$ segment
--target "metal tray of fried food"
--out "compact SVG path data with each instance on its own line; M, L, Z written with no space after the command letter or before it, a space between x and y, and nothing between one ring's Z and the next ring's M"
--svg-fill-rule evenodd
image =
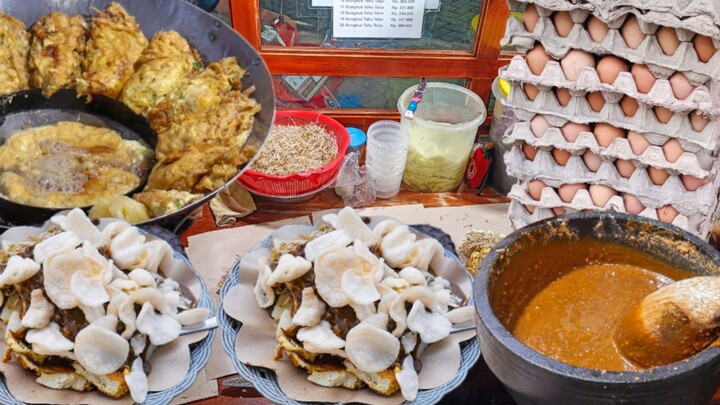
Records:
M270 74L264 62L255 49L238 33L222 21L197 7L183 0L116 0L135 18L146 37L151 38L156 32L166 30L176 30L208 62L214 62L226 57L234 56L246 73L242 80L243 88L255 87L252 97L261 105L261 111L255 115L252 131L246 144L259 148L265 140L272 124L275 109L274 102L274 93ZM72 15L90 16L95 9L102 10L110 4L111 0L78 0L68 1L46 0L0 0L0 10L5 14L10 15L22 21L28 28L45 15L53 11L60 11ZM19 205L0 198L0 226L19 225L32 225L42 223L54 212L60 211ZM214 197L219 192L237 180L240 172L221 187L207 194L203 198L187 205L177 211L142 222L136 225L163 225L168 226L181 220ZM48 110L26 102L23 108L27 112ZM103 115L86 109L83 114L97 115L101 120ZM23 97L15 97L5 102L13 103L22 101ZM15 108L8 105L5 109L10 108L17 112ZM68 105L66 109L72 110L74 106ZM0 144L4 140L0 136Z

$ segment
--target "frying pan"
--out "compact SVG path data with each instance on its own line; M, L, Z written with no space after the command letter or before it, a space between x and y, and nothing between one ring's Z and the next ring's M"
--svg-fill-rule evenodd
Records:
M263 108L255 116L253 127L246 143L259 148L267 137L274 117L274 93L270 74L264 62L253 47L239 34L220 20L197 7L182 0L116 0L134 17L148 39L160 30L176 30L196 49L207 63L233 55L247 72L242 81L244 89L255 85L253 97ZM79 116L82 123L101 122L119 132L124 138L133 139L141 138L151 146L155 146L155 134L147 134L144 119L126 113L114 100L93 97L93 101L89 107L68 98L66 93L53 96L48 102L31 91L16 97L8 98L0 109L0 144L9 136L1 131L15 115L34 125L47 125L49 117ZM93 8L104 9L112 0L0 0L0 10L24 22L28 28L43 16L53 11L61 11L71 15L79 14L89 16ZM0 226L35 225L43 223L58 210L22 205L0 198ZM242 171L219 188L175 212L137 224L167 226L179 221L210 200L218 193L237 180Z

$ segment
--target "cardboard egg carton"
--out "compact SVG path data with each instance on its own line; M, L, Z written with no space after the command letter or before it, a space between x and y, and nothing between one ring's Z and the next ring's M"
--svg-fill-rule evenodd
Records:
M685 174L701 178L708 178L715 159L704 149L697 148L693 152L681 142L681 146L686 151L674 162L669 162L666 158L661 145L665 142L651 145L639 156L633 152L629 141L625 138L615 138L608 147L601 147L592 132L581 132L575 142L567 142L559 127L550 127L539 139L532 133L529 122L521 122L508 129L503 137L503 142L507 146L527 144L545 150L556 148L568 151L574 155L581 155L589 150L601 156L604 160L611 161L618 159L632 160L636 167L643 168L650 166L667 170L674 175Z
M521 84L528 83L538 86L541 90L556 87L569 89L572 96L583 96L590 92L601 92L607 102L616 103L625 95L635 98L639 103L654 106L661 106L676 112L687 113L697 110L701 115L716 119L720 116L720 86L712 80L709 86L697 86L686 99L680 100L675 97L668 80L658 79L647 94L638 91L631 72L620 72L613 84L602 83L595 69L588 67L583 68L579 75L577 81L570 81L566 79L559 62L553 61L548 62L540 76L532 73L524 57L520 56L514 56L509 65L502 67L499 71L499 76L512 84Z
M586 1L566 0L532 0L526 1L508 0L509 10L518 11L524 3L533 3L540 8L559 11L566 11L581 10L593 14L606 23L618 20L631 12L637 13L639 22L682 29L708 36L720 40L720 5L714 0L590 0Z
M537 207L532 214L527 210L521 201L513 197L509 205L509 215L513 228L516 230L540 220L551 218L556 216L551 208L541 207ZM673 220L672 224L697 235L707 240L713 222L706 217L701 215L697 215L689 217L680 214ZM653 209L646 208L638 215L657 220L657 212ZM573 213L578 211L566 207L566 213ZM622 209L613 210L619 212L626 212L623 205Z
M513 82L511 88L510 93L506 101L507 107L512 107L519 120L528 120L537 114L543 114L553 126L560 126L569 121L579 123L588 123L605 122L617 127L640 132L675 138L686 141L710 151L717 147L720 136L720 120L712 118L699 133L692 128L688 112L676 112L667 123L663 123L658 120L652 106L640 102L638 112L632 117L626 116L621 107L616 97L610 97L611 101L606 98L605 104L599 113L592 110L587 99L584 94L571 94L572 98L567 106L560 105L552 88L547 86L541 87L540 92L534 100L529 100L523 89L521 82Z
M657 78L666 79L677 71L683 72L694 85L701 85L716 77L720 69L720 51L716 53L708 62L702 62L699 58L692 42L695 32L684 29L675 29L681 44L672 56L668 56L663 53L655 35L660 26L644 21L640 13L632 11L638 18L640 29L647 36L637 49L630 48L622 37L620 29L630 13L608 22L610 29L602 42L598 43L593 41L583 24L589 16L589 10L579 9L570 11L571 17L575 24L567 37L559 36L550 17L554 10L538 7L538 11L541 16L533 32L528 32L520 19L514 16L508 19L504 38L501 42L502 46L510 44L523 54L533 47L537 41L541 42L548 54L557 59L561 59L572 49L578 49L599 55L615 55L634 63L646 64ZM720 50L720 40L713 39L715 48Z
M549 150L539 150L533 161L527 160L519 145L514 145L504 156L507 167L508 174L524 182L536 179L544 182L547 186L556 188L564 184L572 184L581 183L606 185L622 193L629 193L635 195L645 206L654 207L661 207L670 203L680 212L687 216L699 214L706 215L717 205L717 191L720 187L720 178L717 174L720 169L720 163L713 166L710 176L711 181L694 191L686 190L679 176L673 174L661 186L653 184L645 168L637 168L629 179L621 176L618 172L613 162L604 160L596 172L589 171L581 156L575 155L571 156L566 165L562 166L556 163Z

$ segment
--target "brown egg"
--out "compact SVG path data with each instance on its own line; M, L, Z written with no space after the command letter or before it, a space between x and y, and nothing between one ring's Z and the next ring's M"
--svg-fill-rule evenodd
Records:
M550 126L550 125L543 115L536 115L530 122L530 127L531 131L536 138L542 138L547 130Z
M522 150L526 158L531 161L534 161L538 151L538 148L532 146L526 143L524 143L522 147Z
M624 129L614 127L611 125L604 123L596 123L594 130L594 135L599 146L605 148L609 147L612 143L614 139L618 138L622 138L626 137L626 133Z
M571 203L578 190L583 189L587 189L587 185L583 183L577 184L565 184L559 187L558 194L562 201L567 203Z
M646 208L634 195L628 194L624 194L623 199L625 207L625 211L630 214L638 215Z
M561 66L566 79L570 81L577 81L582 69L586 67L595 68L595 60L593 55L587 52L580 50L570 50L561 61Z
M701 132L707 125L710 121L709 119L701 115L696 111L692 111L689 115L691 126L696 132Z
M635 165L630 160L618 159L615 162L616 169L621 176L625 178L630 178L636 169Z
M605 100L601 92L591 92L586 94L586 98L589 104L591 109L596 112L600 112L605 104Z
M677 161L684 152L680 143L678 140L673 138L667 141L662 147L665 156L667 161L673 163Z
M620 106L624 114L628 117L634 117L637 112L639 108L639 104L637 100L629 96L625 95L620 101Z
M663 185L670 175L666 170L657 168L651 166L647 168L647 171L652 183L659 186Z
M681 72L677 72L669 78L669 80L674 96L679 100L684 100L694 91L696 87L692 85L685 75Z
M672 118L674 114L672 111L664 107L659 106L655 106L654 108L654 112L658 121L662 123L668 123Z
M538 11L535 5L531 3L528 3L525 8L523 16L523 22L524 26L527 31L532 33L535 29L536 25L540 18Z
M602 164L602 160L601 156L589 150L587 150L583 155L583 160L587 168L592 172L597 172Z
M526 60L531 72L535 75L540 75L543 71L548 62L553 61L553 58L546 54L545 48L538 42L526 55Z
M558 36L563 37L567 37L570 33L574 25L570 13L567 11L560 11L554 13L552 17L553 23Z
M674 219L679 215L678 211L670 205L666 205L656 210L658 218L661 222L672 223Z
M565 166L570 158L571 157L571 153L565 150L554 148L551 153L555 161L561 166Z
M555 90L555 94L558 101L560 105L564 107L568 105L572 98L571 94L569 90L570 89L562 88L556 88Z
M628 131L627 138L632 150L635 155L639 156L643 154L647 148L651 146L651 144L643 134L633 131Z
M589 193L592 201L595 206L599 208L603 208L613 196L618 195L617 191L611 187L603 185L593 184L589 186Z
M525 204L527 205L524 205L525 208L529 214L533 214L535 212L536 206L532 205Z
M607 35L609 31L608 25L603 22L595 16L591 16L588 20L587 25L587 30L590 37L595 43L600 43L604 40Z
M527 97L530 101L534 101L536 98L540 91L538 87L534 85L527 83L522 86Z
M629 48L633 49L637 49L641 44L646 36L641 30L637 18L632 14L624 23L620 29L621 35Z
M566 213L566 209L563 207L556 207L551 209L556 216L564 215Z
M636 84L637 89L639 92L647 94L652 88L656 82L656 78L647 66L642 64L634 64L631 70L631 73Z
M676 51L680 45L680 41L674 28L665 26L659 28L656 32L655 36L656 36L658 43L663 53L668 56L672 56Z
M566 141L571 142L575 142L579 136L581 132L592 132L590 125L571 122L567 122L561 129L562 134Z
M629 71L625 61L615 56L609 55L600 59L597 65L597 71L601 82L608 84L613 84L619 73L625 71L625 72Z
M528 183L528 195L536 201L539 201L541 197L542 191L546 186L546 184L539 180L533 180Z
M695 191L706 184L709 183L709 179L703 179L688 175L684 174L680 176L682 182L684 186L687 191Z
M712 40L712 38L698 34L696 34L693 39L694 48L697 54L700 61L706 63L712 58L717 51Z

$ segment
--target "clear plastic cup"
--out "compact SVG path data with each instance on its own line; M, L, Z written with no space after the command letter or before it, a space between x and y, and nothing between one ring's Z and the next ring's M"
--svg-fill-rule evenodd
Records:
M373 123L369 128L367 134L366 163L370 168L370 172L373 177L377 198L391 198L399 192L407 158L408 138L407 132L403 130L399 122L384 120Z

